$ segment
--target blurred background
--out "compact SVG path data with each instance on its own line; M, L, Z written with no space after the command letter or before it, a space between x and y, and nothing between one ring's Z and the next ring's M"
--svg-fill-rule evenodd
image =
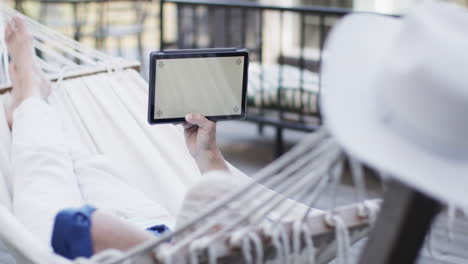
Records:
M86 45L111 55L141 62L141 75L146 79L148 75L149 52L164 48L242 47L250 49L251 61L249 76L248 115L246 122L236 121L219 123L219 143L226 158L248 174L254 173L297 143L306 133L315 131L320 124L319 98L320 82L319 71L323 44L330 29L340 18L350 12L375 12L390 15L400 15L421 0L211 0L199 1L177 0L131 0L0 0L4 4L15 8L43 24L64 34ZM450 0L461 5L468 5L468 0Z
M254 173L290 148L309 132L315 131L321 122L319 109L320 65L323 44L330 29L341 17L351 12L374 12L389 15L401 15L421 0L211 0L199 1L177 0L105 0L0 0L5 4L15 8L43 24L64 34L86 45L111 55L141 62L141 75L147 79L149 54L153 50L173 48L234 47L242 47L250 49L251 61L249 76L248 115L246 121L219 122L219 143L226 158L248 174ZM468 0L450 0L456 4L467 5Z
M161 45L160 32L161 27L160 18L160 0L135 0L131 1L111 0L0 0L9 6L14 7L43 24L89 46L113 55L139 60L142 64L142 73L146 78L149 52L159 49ZM233 38L240 37L242 31L254 28L258 22L258 18L251 14L245 15L240 8L235 8L238 3L259 4L274 7L295 8L312 7L349 9L353 11L366 11L390 14L401 14L421 0L233 0L207 0L205 1L179 1L187 3L210 3L229 4L231 25L230 34ZM300 34L299 17L295 18L299 12L292 12L280 11L285 13L284 24L280 25L275 16L276 11L263 12L265 16L263 20L265 25L263 34L267 37L263 42L264 54L268 61L277 61L279 56L278 47L281 41L287 56L298 59ZM208 28L197 30L193 28L187 29L187 23L194 22L193 16L197 16L200 24L213 22L208 20L208 5L204 4L193 5L185 4L176 4L167 0L165 16L165 35L166 41L187 41L195 33L202 43L206 37ZM308 33L305 40L307 48L305 57L313 57L311 48L318 48L317 36ZM313 31L318 22L312 19L307 18L305 31ZM225 19L216 14L215 6L211 11L211 16L218 20ZM467 6L468 0L449 0ZM276 36L280 31L279 27L284 27L283 34L280 41ZM187 12L186 7L197 9L193 13ZM239 23L242 18L247 19L243 25ZM227 9L222 7L216 11L224 11ZM256 8L251 8L250 11L255 12ZM189 19L182 19L177 16L182 16ZM224 33L216 32L217 36ZM241 43L228 43L232 45Z

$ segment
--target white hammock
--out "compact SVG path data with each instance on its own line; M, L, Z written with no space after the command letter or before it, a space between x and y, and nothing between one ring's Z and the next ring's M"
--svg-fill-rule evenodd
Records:
M171 125L148 126L145 119L147 103L147 84L133 68L139 67L137 63L119 60L85 47L25 17L28 27L33 35L36 49L44 56L36 59L51 80L56 80L49 102L61 116L67 131L73 131L90 153L105 154L112 162L124 181L168 209L171 214L176 215L183 205L183 198L190 187L201 179L196 165L186 149L181 129ZM237 263L241 258L247 263L261 263L260 259L301 263L314 261L324 263L338 255L343 262L350 243L363 237L374 218L379 202L361 200L359 204L334 210L330 213L310 214L310 210L303 210L300 215L294 212L292 204L285 198L253 183L241 189L229 192L195 218L187 217L185 222L172 233L145 243L127 252L107 251L89 260L77 259L78 263L131 263L127 261L152 252L164 262L170 263L173 256L196 263L199 255L202 262L216 263L215 254L231 263ZM311 203L318 198L328 183L337 184L339 178L330 176L341 175L343 153L326 131L322 131L308 138L292 151L260 172L254 179L267 186L277 187L290 197ZM20 263L72 263L53 254L47 246L43 245L18 222L11 212L12 183L9 158L11 136L6 122L4 110L9 100L9 93L4 93L0 98L0 172L0 223L10 228L0 228L0 236L15 254ZM10 8L0 6L0 24L18 13ZM240 178L249 179L231 165L231 170ZM212 227L218 223L226 223L216 232L212 233ZM162 185L165 192L154 192L152 186ZM173 247L168 248L164 241L174 237ZM363 177L358 168L355 172L358 184ZM275 218L272 223L265 223L265 217ZM8 61L2 59L4 72ZM301 221L292 221L290 215ZM3 88L9 87L9 83L4 83Z

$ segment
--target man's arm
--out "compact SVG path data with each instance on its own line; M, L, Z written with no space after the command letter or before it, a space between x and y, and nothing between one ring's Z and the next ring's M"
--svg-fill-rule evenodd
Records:
M186 121L183 125L186 144L189 151L194 158L201 172L205 173L212 170L228 170L227 166L216 142L216 123L209 120L205 117L199 114L189 114L185 117Z

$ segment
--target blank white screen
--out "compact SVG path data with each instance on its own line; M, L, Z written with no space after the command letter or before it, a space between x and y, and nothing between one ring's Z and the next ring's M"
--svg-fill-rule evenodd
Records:
M198 113L208 116L231 115L240 115L242 106L242 92L244 59L243 55L233 57L186 58L176 59L158 59L156 64L155 99L154 119L175 118L183 117L189 113Z

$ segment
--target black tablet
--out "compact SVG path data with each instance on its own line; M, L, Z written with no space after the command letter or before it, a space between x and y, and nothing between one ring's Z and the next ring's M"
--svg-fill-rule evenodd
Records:
M152 52L150 57L148 120L150 124L185 122L185 115L192 113L199 113L211 120L218 120L241 119L245 117L246 109L246 99L248 75L248 66L249 58L247 49L193 49L189 50L169 50Z

